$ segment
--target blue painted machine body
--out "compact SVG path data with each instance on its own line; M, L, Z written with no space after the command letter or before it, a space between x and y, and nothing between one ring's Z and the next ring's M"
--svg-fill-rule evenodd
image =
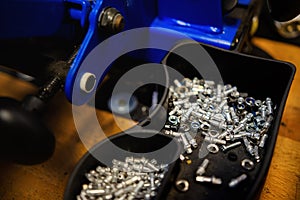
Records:
M170 0L99 0L0 0L0 39L8 39L37 37L58 36L70 39L74 34L73 29L66 28L70 26L69 20L78 21L81 27L86 30L86 33L76 57L70 68L65 84L65 93L68 99L72 102L72 91L79 89L77 84L74 84L75 78L82 62L92 49L108 37L106 34L102 34L98 24L98 20L101 13L106 7L114 7L121 13L125 20L125 30L142 27L161 27L174 30L183 33L197 41L225 49L232 49L235 42L236 35L241 24L240 19L234 19L226 20L227 16L222 14L221 0L187 0L178 2ZM250 0L239 0L239 4L244 6L250 4ZM83 104L84 100L75 103L76 104Z

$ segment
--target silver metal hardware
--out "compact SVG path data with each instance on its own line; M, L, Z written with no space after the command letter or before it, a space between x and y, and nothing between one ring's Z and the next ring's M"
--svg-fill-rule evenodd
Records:
M273 114L273 110L272 105L273 104L271 100L271 98L267 97L269 98L266 98L267 112L268 115L272 115Z
M259 143L259 147L263 148L265 145L266 141L268 137L268 136L269 135L265 134L261 137L261 139Z
M230 149L232 149L236 147L241 145L241 142L239 141L237 142L236 142L232 144L225 146L226 145L222 145L222 149L221 147L222 151L224 151L224 152Z
M106 167L98 166L96 170L92 170L86 174L87 179L91 182L88 184L84 184L81 191L79 195L77 195L77 199L89 199L132 199L140 198L140 196L145 197L149 194L151 198L156 195L156 190L160 185L163 178L167 170L167 165L163 164L158 165L155 159L150 160L143 157L139 158L131 157L126 157L125 162L114 159L112 167ZM150 172L140 172L140 168L149 168ZM130 169L125 169L124 167L128 167ZM122 168L121 171L118 167ZM143 165L143 167L139 166Z
M207 149L209 152L214 154L219 152L219 147L215 144L209 144L208 146L207 144Z
M211 143L224 144L222 145L226 144L226 141L225 140L221 140L213 137L206 136L204 139L204 140L209 142Z
M196 175L200 176L204 174L209 163L209 160L208 159L204 159L204 160L198 168L196 172Z
M185 134L181 134L180 137L181 140L180 140L183 144L183 146L187 154L191 154L192 152L191 146L186 137Z
M241 162L241 166L246 169L248 170L252 170L254 167L254 162L249 159L243 159Z
M231 180L228 185L230 186L228 187L235 187L241 182L247 178L247 175L245 174L243 174Z
M176 188L180 191L183 192L187 192L189 189L189 182L187 180L181 179L179 180L177 180L175 184Z
M195 149L199 146L198 145L195 138L192 137L190 133L186 132L183 134L185 134L187 139L191 146Z
M217 178L213 176L211 177L201 176L197 176L196 179L197 182L202 182L200 183L206 182L219 185L222 184L222 180L221 178Z

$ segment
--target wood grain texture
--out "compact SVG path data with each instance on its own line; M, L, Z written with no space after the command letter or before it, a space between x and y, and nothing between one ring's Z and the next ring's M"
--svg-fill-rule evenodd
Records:
M263 191L261 195L261 199L288 199L292 200L296 199L300 199L300 132L299 134L300 126L300 47L292 45L290 45L261 38L255 38L252 42L278 60L282 60L293 63L297 69L286 104L282 119L281 125L279 130L279 134L275 148L274 153L266 182Z
M62 199L66 183L71 172L76 164L86 151L85 147L80 140L74 123L71 104L67 101L61 92L49 103L44 119L52 130L56 138L56 146L54 154L49 160L41 164L30 166L26 166L0 161L0 199L30 200L33 199L46 200L51 199ZM300 48L295 46L290 45L259 38L254 38L253 42L274 57L278 59L288 61L296 65L299 69L296 74L286 105L272 161L266 181L260 199L265 200L290 199L300 199L300 135L298 131L300 127L300 60ZM33 85L16 79L10 76L0 73L0 96L7 96L14 97L20 100L27 94L34 93L37 89ZM119 132L121 128L116 125L115 119L110 113L102 111L97 111L97 116L102 128L107 136ZM86 126L90 134L94 134L95 139L94 142L103 139L104 135L100 137L93 133L94 128L87 125L91 115L87 113L83 113L85 121L76 125L82 127ZM119 117L118 121L124 128L133 126L134 122Z

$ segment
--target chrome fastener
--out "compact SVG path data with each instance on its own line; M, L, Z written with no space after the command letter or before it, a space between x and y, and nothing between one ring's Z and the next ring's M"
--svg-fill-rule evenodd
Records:
M265 145L266 141L268 137L267 133L266 135L265 133L261 138L261 139L258 146L261 148L263 148Z
M209 160L208 159L204 159L204 160L198 168L196 172L197 173L195 174L200 176L204 174L209 163Z
M269 98L266 98L267 112L268 115L272 115L273 114L273 110L272 105L273 104L271 100L271 98L267 97Z
M245 174L241 174L241 175L233 179L231 179L231 180L228 185L229 185L230 188L235 187L241 182L247 178L247 175Z
M228 150L236 147L241 145L241 142L239 141L237 142L236 142L232 144L225 146L226 145L222 145L222 149L221 147L222 151L224 151L224 152Z
M222 180L221 178L217 178L214 176L210 177L202 176L197 176L196 179L197 182L202 182L200 183L206 182L218 185L222 184Z

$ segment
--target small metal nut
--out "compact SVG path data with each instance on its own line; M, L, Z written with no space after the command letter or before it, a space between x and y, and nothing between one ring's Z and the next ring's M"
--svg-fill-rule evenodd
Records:
M211 144L207 145L207 150L211 153L215 154L219 152L219 147L215 144Z
M177 180L175 184L177 190L179 190L181 192L187 192L189 189L189 183L188 181L184 179L179 179L181 180Z
M252 170L254 167L254 162L249 159L245 159L241 161L241 165L244 169L248 170Z

